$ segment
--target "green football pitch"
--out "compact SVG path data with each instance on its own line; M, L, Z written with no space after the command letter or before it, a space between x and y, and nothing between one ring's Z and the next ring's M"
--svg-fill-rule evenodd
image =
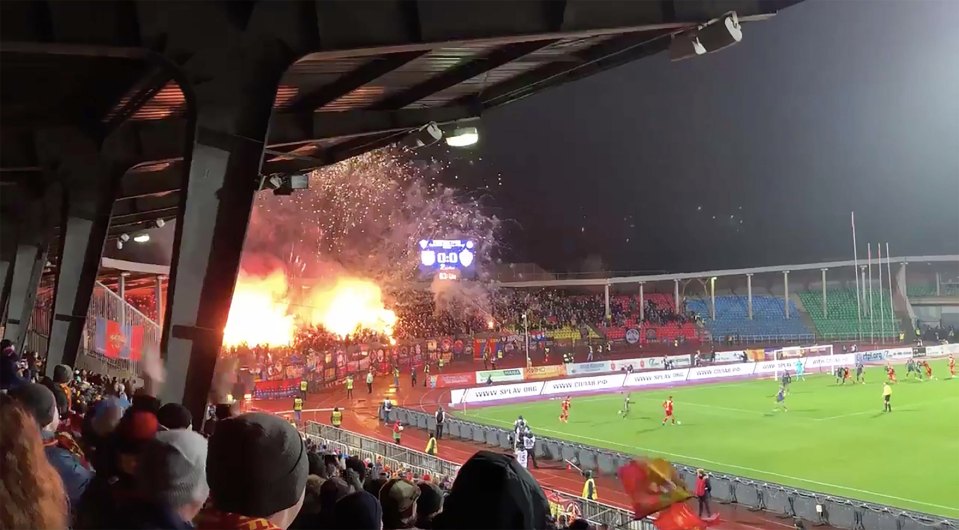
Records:
M628 418L618 415L625 395L621 393L573 398L568 424L559 422L560 399L470 409L457 414L465 419L501 427L511 427L517 416L522 414L536 434L633 454L660 456L678 463L796 487L955 518L959 517L959 379L948 380L946 360L933 361L934 379L921 382L905 377L905 366L896 366L898 382L893 388L892 413L882 413L881 383L886 378L881 366L866 369L866 384L838 385L832 376L817 374L792 383L786 401L788 412L774 411L774 396L778 387L771 379L692 386L630 393L633 404ZM672 394L679 424L662 426L662 402Z

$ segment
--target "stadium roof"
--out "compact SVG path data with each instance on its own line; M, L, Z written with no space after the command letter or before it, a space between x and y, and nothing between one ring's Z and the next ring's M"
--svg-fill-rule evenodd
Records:
M734 10L743 21L759 20L796 1L762 0L631 2L529 1L509 3L478 1L441 2L422 0L410 2L280 2L234 4L126 2L3 2L0 50L3 70L2 145L0 151L0 179L6 204L17 199L16 189L39 189L58 179L55 169L45 168L42 136L52 128L78 124L107 140L128 165L112 213L110 237L140 228L155 220L176 218L192 132L190 96L178 79L178 66L191 60L186 51L231 35L218 35L219 27L200 27L190 10L222 9L234 16L250 16L245 10L262 10L263 32L288 33L303 54L283 75L277 91L262 175L296 173L336 162L395 141L426 122L448 123L481 116L483 112L542 90L666 50L671 34Z

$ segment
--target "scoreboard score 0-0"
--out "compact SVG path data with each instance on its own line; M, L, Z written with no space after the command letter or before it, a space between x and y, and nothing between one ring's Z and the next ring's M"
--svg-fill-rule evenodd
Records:
M419 241L418 248L420 257L419 266L421 277L425 279L431 279L435 277L441 280L458 280L464 278L473 278L475 273L476 243L471 240L455 239L425 239Z

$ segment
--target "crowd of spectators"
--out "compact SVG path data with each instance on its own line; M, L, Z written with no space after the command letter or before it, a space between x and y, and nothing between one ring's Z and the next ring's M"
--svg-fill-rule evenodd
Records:
M214 415L196 432L189 411L177 403L162 404L155 396L164 376L158 359L143 360L143 387L134 391L126 384L59 365L51 379L26 377L22 367L6 381L0 399L0 459L0 528L86 529L138 528L247 530L308 529L398 529L555 528L545 494L529 473L508 455L480 451L466 462L455 477L414 476L405 469L391 470L378 459L371 461L334 452L309 441L282 417L261 413L235 414L231 406L216 406ZM20 358L7 340L2 345L5 369L20 366ZM572 528L589 527L582 521L575 521Z

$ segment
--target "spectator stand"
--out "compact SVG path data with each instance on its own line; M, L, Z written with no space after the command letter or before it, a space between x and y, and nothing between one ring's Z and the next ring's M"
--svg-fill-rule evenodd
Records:
M320 445L326 445L328 450L354 456L374 462L381 461L384 466L394 470L405 470L418 477L428 473L433 477L454 478L459 470L459 464L407 448L320 423L309 422L304 431L304 435ZM603 503L572 496L563 492L544 488L553 505L555 499L563 499L563 504L575 504L579 510L573 509L571 514L558 514L582 518L594 525L606 525L610 528L633 530L656 530L650 519L634 520L631 511Z

